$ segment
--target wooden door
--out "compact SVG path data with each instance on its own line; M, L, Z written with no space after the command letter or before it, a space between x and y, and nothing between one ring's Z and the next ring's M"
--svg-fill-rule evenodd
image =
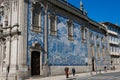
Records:
M40 75L40 52L34 51L33 51L31 55L31 73L32 77L34 75Z

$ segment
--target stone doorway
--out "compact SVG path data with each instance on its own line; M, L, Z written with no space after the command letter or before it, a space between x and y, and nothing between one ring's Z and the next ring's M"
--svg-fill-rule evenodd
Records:
M32 76L39 75L40 75L40 52L36 51L32 51L31 56L31 74Z

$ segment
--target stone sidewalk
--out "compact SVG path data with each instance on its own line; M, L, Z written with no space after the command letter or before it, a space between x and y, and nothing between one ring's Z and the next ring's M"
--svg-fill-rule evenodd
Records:
M84 77L88 77L101 74L111 73L116 72L120 72L120 70L108 70L110 71L105 72L107 71L96 72L98 73L94 72L92 72L82 73L76 74L74 77L71 73L69 76L69 78L65 78L67 77L64 75L53 76L41 78L37 78L36 76L36 78L32 77L29 79L25 79L28 80L66 80L79 79Z

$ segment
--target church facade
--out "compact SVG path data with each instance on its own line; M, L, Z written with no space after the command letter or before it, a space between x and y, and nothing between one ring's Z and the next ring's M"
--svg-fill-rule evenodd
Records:
M64 74L64 69L65 67L69 67L70 69L74 67L75 68L77 72L84 72L87 70L88 72L92 71L96 71L103 70L105 66L109 66L110 62L110 60L108 48L108 39L106 27L94 21L87 16L87 14L84 9L81 1L80 6L80 10L69 3L63 0L9 0L5 0L1 3L0 12L0 80L4 80L7 79L12 80L16 80L16 78L27 78L38 75L43 76L55 75Z

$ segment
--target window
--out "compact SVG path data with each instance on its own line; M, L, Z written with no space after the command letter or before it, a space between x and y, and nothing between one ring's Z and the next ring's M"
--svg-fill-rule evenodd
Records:
M49 13L48 20L48 21L50 29L50 34L54 36L58 35L57 34L57 15L56 17L55 13L51 13L50 15Z
M41 32L41 11L40 13L41 9L41 6L39 2L36 2L32 4L31 13L31 30L35 32Z
M100 48L101 47L97 46L97 56L99 60L100 58Z
M101 40L102 43L104 43L104 37L102 37Z
M102 47L102 55L103 59L105 56L104 51L104 47Z
M99 36L97 34L96 39L96 41L99 41Z
M0 23L2 20L2 16L0 14Z
M81 29L82 39L83 43L86 39L86 35L87 37L86 32L87 34L87 29L86 28L82 26Z
M2 28L3 24L3 17L0 13L0 28Z
M111 49L113 53L113 47L111 45Z
M91 33L90 31L90 39L93 40L94 40L93 35L92 31Z
M115 47L113 47L113 52L115 52Z
M68 30L68 40L73 41L73 21L72 20L68 20L67 24Z
M119 53L119 48L117 46L117 53Z
M110 51L113 52L112 46L111 48L110 46Z

